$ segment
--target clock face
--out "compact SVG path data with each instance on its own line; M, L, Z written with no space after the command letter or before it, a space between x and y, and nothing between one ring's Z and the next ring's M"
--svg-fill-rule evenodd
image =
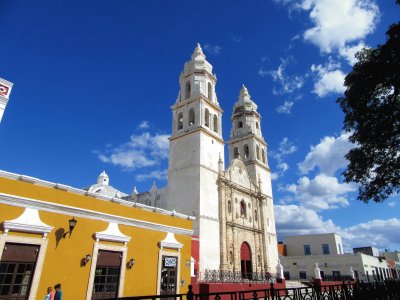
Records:
M0 85L0 96L4 96L5 97L7 96L9 91L9 87L5 86L1 84Z

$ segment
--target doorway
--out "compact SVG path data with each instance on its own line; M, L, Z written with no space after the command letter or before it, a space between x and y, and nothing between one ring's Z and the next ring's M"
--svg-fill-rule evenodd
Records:
M243 242L240 249L241 264L241 268L242 278L251 280L252 278L252 267L251 250L249 245L247 242Z
M32 280L34 274L38 253L40 249L40 245L15 244L6 242L0 264L0 299L21 300L28 299L30 291Z
M178 259L177 257L169 256L162 256L161 276L160 281L160 294L163 295L169 295L176 294L177 278Z
M111 251L99 250L95 272L94 282L93 286L92 299L98 299L117 298L120 279L122 256L122 252L117 252Z

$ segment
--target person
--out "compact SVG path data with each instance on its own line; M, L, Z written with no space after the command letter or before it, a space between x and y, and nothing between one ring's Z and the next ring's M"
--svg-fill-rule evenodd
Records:
M48 287L47 289L47 293L45 297L45 300L54 300L54 297L55 293L53 291L52 287Z
M62 295L61 284L59 283L55 285L54 288L56 292L54 298L54 300L62 300Z

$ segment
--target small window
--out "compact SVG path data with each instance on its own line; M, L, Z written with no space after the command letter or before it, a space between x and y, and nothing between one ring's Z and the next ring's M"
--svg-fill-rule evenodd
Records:
M327 244L322 244L322 250L324 255L329 255L330 253L329 249L329 245Z
M338 246L339 254L343 254L341 244L338 244Z
M217 132L218 134L218 116L216 115L214 115L214 123L213 121L214 125L213 123L214 127L214 132Z
M237 124L237 128L243 128L243 122L241 121L240 120Z
M246 205L243 199L240 203L240 212L241 216L246 217Z
M258 161L260 158L259 147L260 146L256 145L256 157Z
M266 163L265 154L265 153L264 149L261 149L262 162L265 163Z
M235 147L234 150L234 158L238 158L239 156L239 151L237 147Z
M259 124L260 123L256 122L256 129L259 129Z
M208 99L211 100L212 100L212 96L213 92L211 83L209 81L208 86Z
M304 245L304 255L311 255L311 250L310 245Z
M195 124L195 113L194 108L192 108L189 110L189 114L188 125L191 126Z
M211 125L209 123L210 119L209 121L210 117L209 111L206 107L205 112L205 126L208 127Z
M245 144L244 147L244 157L246 160L249 156L249 148L247 144Z
M254 211L254 216L255 222L258 222L258 217L257 210Z
M179 130L183 128L183 114L182 112L178 114L178 117L177 130Z
M191 86L190 81L188 81L186 82L185 95L185 99L186 99L190 98L191 88Z
M304 271L300 271L299 274L299 278L302 279L307 279L307 273Z

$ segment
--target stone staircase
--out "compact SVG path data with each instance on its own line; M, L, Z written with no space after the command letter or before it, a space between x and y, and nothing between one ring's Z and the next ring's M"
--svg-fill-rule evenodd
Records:
M304 288L308 287L308 286L304 284L299 281L293 280L286 280L286 288L290 289L291 288Z

